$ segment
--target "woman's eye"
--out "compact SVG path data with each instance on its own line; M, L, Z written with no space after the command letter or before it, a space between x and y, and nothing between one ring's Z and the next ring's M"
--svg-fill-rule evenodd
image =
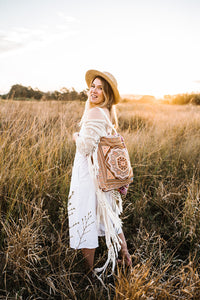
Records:
M104 88L100 87L97 86L98 91L99 90L104 90L102 89ZM92 86L91 84L91 88L95 88L95 87L94 83Z

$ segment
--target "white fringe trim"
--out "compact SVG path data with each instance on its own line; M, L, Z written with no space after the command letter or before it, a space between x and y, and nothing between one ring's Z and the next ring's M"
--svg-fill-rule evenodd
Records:
M122 242L118 235L118 231L122 226L122 222L118 215L122 213L122 200L120 195L118 191L111 191L112 203L112 207L107 200L106 193L101 190L98 185L97 179L98 169L99 169L97 157L97 147L93 153L93 165L91 160L91 156L88 156L88 161L89 171L91 175L94 180L96 190L97 200L97 226L103 223L105 230L105 237L106 243L108 250L108 256L105 264L100 268L94 269L95 273L101 273L100 276L104 273L110 262L112 265L112 273L114 272L117 256L118 258L118 252L120 251Z

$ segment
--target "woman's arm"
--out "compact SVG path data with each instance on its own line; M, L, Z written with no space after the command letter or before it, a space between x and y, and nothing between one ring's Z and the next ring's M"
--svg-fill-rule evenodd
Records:
M87 120L86 120L84 125L84 129L80 136L78 132L73 133L73 139L76 143L77 148L80 153L84 155L87 155L91 153L98 144L100 138L105 131L106 122L101 121L105 119L101 111L97 108L93 108L88 111Z

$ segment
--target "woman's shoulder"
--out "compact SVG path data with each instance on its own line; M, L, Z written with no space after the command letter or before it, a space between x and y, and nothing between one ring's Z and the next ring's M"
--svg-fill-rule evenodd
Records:
M89 109L87 116L87 120L97 119L98 120L104 120L105 122L105 113L108 116L109 111L106 109L101 108L97 107L92 107L94 108Z

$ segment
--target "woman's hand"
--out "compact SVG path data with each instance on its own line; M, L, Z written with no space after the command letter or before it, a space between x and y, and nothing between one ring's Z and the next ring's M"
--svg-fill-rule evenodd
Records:
M76 131L73 135L73 140L76 142L77 137L79 136L79 133L77 132Z

